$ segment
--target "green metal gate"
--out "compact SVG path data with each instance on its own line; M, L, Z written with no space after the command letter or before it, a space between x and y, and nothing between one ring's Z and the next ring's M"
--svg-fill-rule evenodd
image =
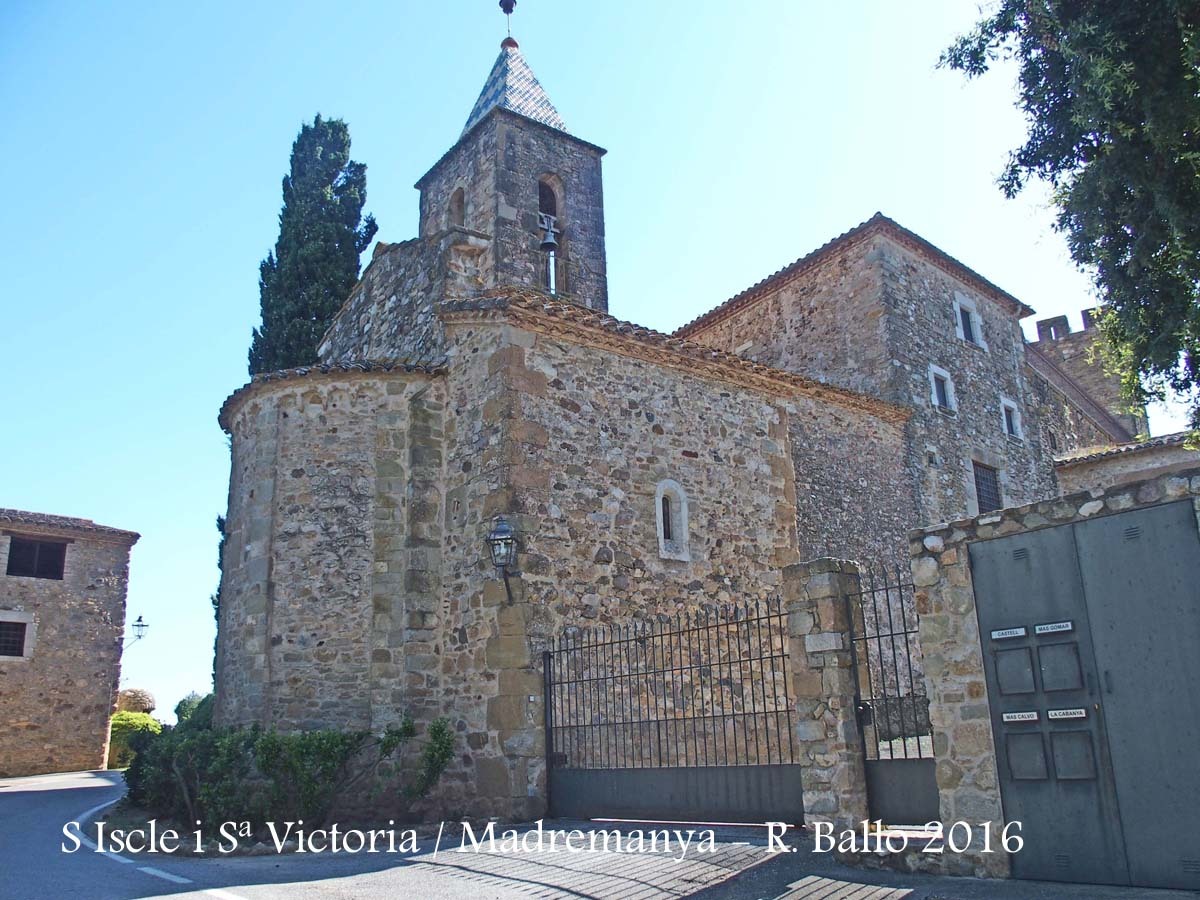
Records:
M1182 501L971 544L970 553L1005 818L1023 823L1024 848L1011 861L1018 878L1200 889L1200 770L1195 755L1200 743L1200 540L1192 501Z

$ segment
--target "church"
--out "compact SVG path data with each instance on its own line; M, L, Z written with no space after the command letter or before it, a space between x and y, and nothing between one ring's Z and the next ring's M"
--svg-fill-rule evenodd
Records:
M294 729L329 727L379 730L410 712L419 723L448 716L456 736L456 761L440 789L446 808L476 815L535 816L546 808L542 650L571 628L619 624L778 597L787 567L819 557L908 564L908 533L915 528L1057 495L1055 459L1080 448L1126 443L1145 430L1145 419L1122 411L1114 384L1095 370L1087 353L1058 351L1071 336L1064 319L1045 322L1035 343L1025 342L1019 321L1035 312L1016 297L880 213L666 335L608 315L601 147L572 134L510 36L453 146L420 179L419 234L399 243L381 243L321 343L318 364L259 376L227 399L218 418L233 445L216 674L218 722ZM500 520L516 532L517 558L501 573L494 567L485 541Z

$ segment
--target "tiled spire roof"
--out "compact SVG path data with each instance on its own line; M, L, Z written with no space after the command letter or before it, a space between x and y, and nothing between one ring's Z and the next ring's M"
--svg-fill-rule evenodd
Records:
M514 39L510 37L502 42L501 51L463 130L464 135L469 131L494 108L501 107L558 130L567 131L564 122L530 68Z

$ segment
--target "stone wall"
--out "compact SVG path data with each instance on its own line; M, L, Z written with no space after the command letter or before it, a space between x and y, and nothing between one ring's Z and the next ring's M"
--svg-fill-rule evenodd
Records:
M541 233L538 227L538 179L547 174L559 187L559 293L577 304L601 311L608 310L607 280L601 159L604 150L559 131L502 110L492 113L497 131L496 284L542 286L546 254L540 249Z
M1107 488L1095 487L1088 491L940 525L913 532L910 549L933 728L942 821L1003 821L982 651L968 551L970 542L1080 521L1096 516L1192 497L1200 518L1200 467ZM1004 853L983 854L979 845L963 855L946 854L918 862L960 874L1009 875L1009 861ZM992 846L999 847L999 830L993 829Z
M789 436L796 488L796 510L801 558L844 557L867 563L901 563L897 548L903 547L917 513L911 484L903 475L906 464L905 425L831 404L798 398L789 403Z
M429 634L436 616L441 516L441 380L428 372L399 370L317 373L256 382L226 403L221 422L232 435L232 463L217 661L217 718L223 723L258 723L287 729L321 727L382 728L437 691L427 681L437 673Z
M518 285L545 288L546 253L540 249L539 208L539 178L549 176L558 194L559 260L559 293L582 305L605 312L608 306L601 158L604 150L570 135L502 109L495 109L476 125L421 178L421 235L430 235L449 225L448 208L454 191L462 187L466 203L465 227L479 233L488 243L477 267L484 287Z
M76 529L27 524L0 514L0 615L27 620L32 639L28 658L0 657L0 777L105 768L107 762L110 717L115 708L121 659L130 550L138 535L113 529L80 531ZM12 536L68 541L63 580L5 575Z
M1148 423L1144 409L1130 412L1122 397L1119 377L1106 372L1102 353L1103 335L1094 324L1096 310L1090 309L1083 312L1084 330L1072 333L1067 315L1037 321L1036 348L1048 357L1108 412L1116 418L1132 437L1148 433Z
M475 293L485 284L486 236L460 228L454 228L397 244L377 244L371 261L322 340L318 351L321 362L399 359L416 362L435 362L445 355L445 340L441 322L436 313L436 305L448 296L463 296Z
M794 499L787 443L787 410L774 398L670 368L508 325L487 323L464 316L450 324L448 531L465 536L461 552L448 553L444 589L451 607L444 670L445 697L469 743L462 768L450 773L447 803L501 815L540 814L544 806L544 757L540 651L565 628L649 620L724 603L780 596L781 568L797 560ZM660 557L654 506L656 485L668 477L683 486L688 495L690 561ZM509 515L521 535L520 575L512 583L516 603L508 605L502 584L483 558L483 538L497 512Z

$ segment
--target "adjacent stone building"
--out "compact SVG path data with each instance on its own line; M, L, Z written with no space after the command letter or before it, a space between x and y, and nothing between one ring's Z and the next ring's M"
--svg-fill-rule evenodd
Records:
M901 559L911 527L983 507L1055 494L1052 451L1131 437L1097 402L1081 399L1028 361L1018 322L1029 307L881 215L670 336L611 317L608 310L600 148L570 134L510 37L457 143L421 179L419 237L399 244L381 244L321 344L318 364L258 377L227 399L219 420L233 440L216 677L218 720L286 728L381 728L410 711L420 723L447 715L459 737L458 756L438 796L446 812L521 817L545 809L541 650L565 629L649 620L781 595L785 568L816 556ZM521 541L511 600L488 559L483 540L500 514L513 523ZM991 467L994 497L978 497L978 465ZM811 695L822 673L796 676Z
M882 522L854 531L828 529L816 548L821 554L861 559L902 558L906 529L917 523L941 522L1055 494L1054 456L1071 448L1132 440L1136 424L1116 417L1119 398L1111 379L1076 355L1072 366L1058 365L1024 341L1019 321L1033 310L928 242L879 214L679 329L675 336L720 348L764 364L862 392L911 411L904 430L902 467L891 472L903 482L885 508L907 503L899 531ZM1100 398L1093 398L1075 375L1107 388ZM798 479L806 467L797 457Z
M98 525L89 520L4 509L0 513L0 777L105 768L107 761L110 717L116 705L122 647L130 550L139 537L136 533Z

